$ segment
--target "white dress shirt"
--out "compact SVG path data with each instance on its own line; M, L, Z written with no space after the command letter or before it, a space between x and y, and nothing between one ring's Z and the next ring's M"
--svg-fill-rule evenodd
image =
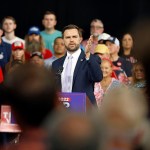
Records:
M71 79L71 84L70 82L72 88L73 81L74 69L75 71L76 64L78 60L79 56L81 52L81 51L80 47L79 49L72 54L71 55L67 50L67 55L64 62L63 67L64 68L62 74L61 73L61 78L62 92L72 92L72 90L70 91L65 91L64 88L65 83L64 78L65 75L64 74L66 67L68 59L69 56L72 55L73 56L72 61L71 74L72 78Z

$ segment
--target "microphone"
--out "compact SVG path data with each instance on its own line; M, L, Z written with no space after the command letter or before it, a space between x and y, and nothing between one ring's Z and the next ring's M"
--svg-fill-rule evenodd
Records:
M64 68L62 67L64 66L60 66L57 71L56 73L57 77L59 74L60 76Z
M56 72L56 83L57 85L59 90L61 91L61 74L64 68L62 67L64 66L60 66Z

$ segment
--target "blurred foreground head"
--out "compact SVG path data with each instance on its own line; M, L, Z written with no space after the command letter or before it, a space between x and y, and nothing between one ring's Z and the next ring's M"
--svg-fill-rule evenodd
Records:
M99 126L97 126L96 121L90 116L91 117L84 115L86 114L67 113L63 113L60 115L53 116L53 120L50 120L45 123L45 127L49 136L47 143L47 150L98 150L99 146Z
M124 87L125 86L118 88L117 88L108 93L105 97L104 100L101 110L101 114L103 119L104 119L106 124L109 126L110 125L113 129L113 127L117 129L131 129L135 128L140 125L143 120L145 120L147 113L147 106L146 99L142 92L140 90L132 88Z
M145 124L147 124L147 114L148 110L146 101L145 97L141 91L137 89L133 88L125 87L120 87L120 88L110 91L104 98L104 100L100 110L101 118L104 125L104 129L105 133L103 133L103 138L104 140L102 146L103 144L104 149L123 149L130 150L136 147L142 146L141 145L143 140L144 140L146 132L149 131L145 128Z
M55 79L53 73L45 69L46 68L39 67L36 65L28 64L26 64L21 66L16 68L16 69L6 76L4 84L5 87L7 92L9 104L11 105L18 123L19 123L22 129L25 126L36 127L40 126L40 125L48 114L55 108L57 100L57 89L55 85Z

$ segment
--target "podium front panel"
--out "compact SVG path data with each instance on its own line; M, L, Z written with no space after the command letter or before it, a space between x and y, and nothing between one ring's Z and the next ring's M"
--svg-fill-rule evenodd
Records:
M59 93L59 101L61 101L66 108L71 111L76 112L86 112L86 94L84 93Z

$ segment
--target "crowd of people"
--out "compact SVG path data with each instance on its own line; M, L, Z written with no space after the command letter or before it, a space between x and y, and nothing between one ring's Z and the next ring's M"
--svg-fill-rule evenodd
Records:
M150 127L149 120L150 109L148 105L147 85L145 67L141 60L134 53L134 39L132 33L125 33L120 40L115 36L104 32L104 23L99 19L92 19L90 26L90 35L88 39L83 39L83 29L73 24L69 24L60 31L55 29L57 22L55 13L47 10L43 16L42 22L44 29L42 32L37 25L30 27L23 40L15 35L15 30L17 26L15 18L8 16L4 17L0 25L0 105L9 105L12 109L12 114L16 122L21 127L21 133L12 133L0 132L0 149L5 150L25 150L29 149L36 150L110 150L114 149L123 150L149 150ZM59 92L67 93L78 92L86 94L86 102L91 105L86 114L73 112L69 112L59 100Z

